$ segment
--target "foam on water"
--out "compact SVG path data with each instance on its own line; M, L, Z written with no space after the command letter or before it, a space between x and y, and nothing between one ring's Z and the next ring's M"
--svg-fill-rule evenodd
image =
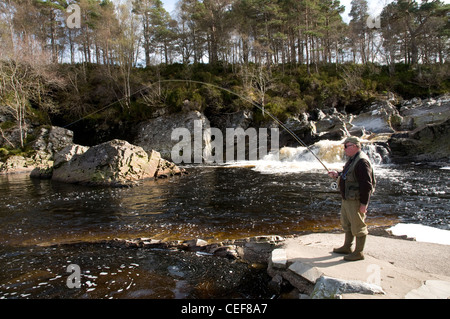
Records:
M337 141L323 140L311 146L309 150L305 147L282 147L279 151L270 153L260 160L256 161L247 161L228 163L224 166L233 167L241 166L244 167L251 167L256 171L266 174L277 174L290 173L324 171L324 167L314 156L311 151L320 159L329 170L341 170L346 160L342 144L344 140ZM373 164L377 165L388 161L388 154L374 144L368 143L363 143L363 150L371 159Z

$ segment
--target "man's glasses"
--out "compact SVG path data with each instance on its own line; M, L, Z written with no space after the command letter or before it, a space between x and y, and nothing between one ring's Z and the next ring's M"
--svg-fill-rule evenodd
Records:
M344 145L345 149L346 149L350 147L355 146L354 144L346 144Z

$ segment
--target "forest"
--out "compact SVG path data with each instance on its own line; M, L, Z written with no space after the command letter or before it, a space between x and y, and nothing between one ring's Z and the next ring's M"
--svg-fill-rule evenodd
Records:
M194 108L209 114L242 110L253 106L226 91L198 84L204 82L223 87L257 103L282 120L305 111L334 108L351 112L382 96L392 93L402 98L433 96L449 92L450 24L450 4L437 0L395 0L385 6L379 17L369 17L367 0L351 0L350 22L344 22L342 15L344 8L338 0L180 0L172 15L165 10L161 0L5 0L0 3L0 113L9 115L8 120L0 122L0 133L14 125L26 131L27 121L63 125L82 119L93 123L122 121L133 122L156 116L164 111L180 112L187 102Z

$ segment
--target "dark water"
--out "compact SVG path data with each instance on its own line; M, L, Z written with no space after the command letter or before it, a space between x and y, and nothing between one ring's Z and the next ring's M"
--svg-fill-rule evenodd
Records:
M0 176L0 298L219 298L223 297L248 298L267 298L270 294L263 285L266 278L263 271L256 271L244 263L186 252L112 247L106 244L85 243L105 239L146 237L175 240L198 238L209 240L233 239L265 234L289 235L307 231L324 231L339 229L339 195L329 189L329 178L321 171L279 174L263 174L248 168L189 167L189 175L165 180L149 181L138 187L117 189L85 187L31 179L25 175ZM389 225L401 222L419 223L449 230L450 171L445 169L403 166L382 166L377 168L378 187L371 203L367 221L371 225ZM78 264L81 270L81 288L68 288L66 282L70 273L66 269L69 264Z

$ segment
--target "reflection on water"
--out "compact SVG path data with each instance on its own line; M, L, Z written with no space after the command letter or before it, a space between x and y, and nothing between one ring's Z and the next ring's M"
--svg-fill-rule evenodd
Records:
M55 298L60 296L70 298L154 298L217 297L234 291L237 297L250 296L244 287L235 287L232 283L245 281L252 276L245 264L182 252L119 249L103 245L81 244L63 245L51 247L52 243L65 244L119 238L151 237L158 239L229 239L266 234L290 235L305 231L324 231L339 228L340 196L329 188L330 180L321 168L294 172L270 172L270 161L253 168L189 167L190 175L165 180L149 181L136 188L94 188L31 179L25 175L0 176L0 234L1 238L0 261L0 297L13 298ZM388 166L377 166L377 190L372 199L368 216L368 225L388 225L399 222L414 222L449 230L450 171L430 168ZM69 290L64 283L68 276L65 268L71 263L79 264L82 270L83 289ZM211 263L221 263L223 272L234 271L226 276L222 273L207 274ZM257 288L256 295L264 295Z

